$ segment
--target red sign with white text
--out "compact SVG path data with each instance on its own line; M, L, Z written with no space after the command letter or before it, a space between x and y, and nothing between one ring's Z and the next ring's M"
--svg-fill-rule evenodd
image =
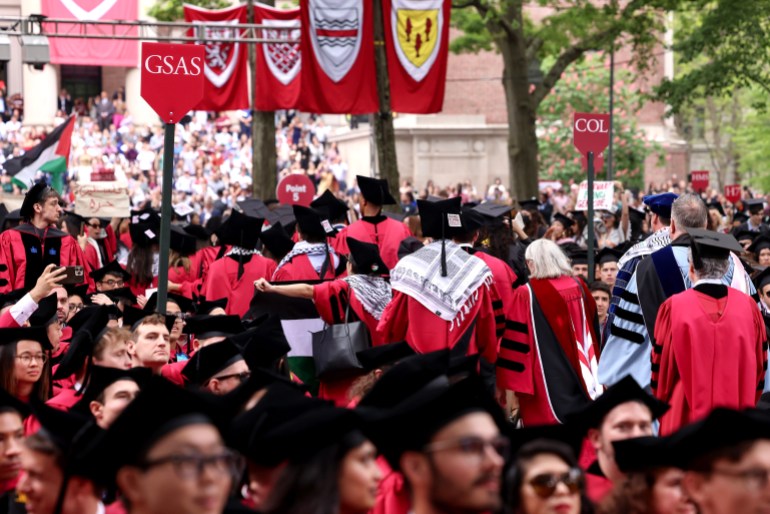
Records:
M741 194L742 192L741 187L738 183L733 185L726 185L724 188L724 193L726 198L729 202L734 204L738 202L741 198Z
M609 114L575 113L573 119L573 142L575 147L584 155L589 152L593 152L595 158L602 153L609 143L609 128L610 118Z
M310 178L302 174L291 174L282 179L279 183L276 190L278 199L281 204L309 206L315 195L315 187Z
M160 43L142 43L141 52L141 83L140 94L156 112L165 123L172 124L176 123L200 102L204 91L204 47L199 45L168 44Z
M704 191L708 188L709 184L709 171L699 170L701 171L692 171L690 175L690 180L693 188L696 192L700 192Z

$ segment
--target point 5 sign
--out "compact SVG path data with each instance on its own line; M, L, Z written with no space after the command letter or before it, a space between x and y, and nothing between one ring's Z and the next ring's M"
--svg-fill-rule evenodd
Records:
M141 83L140 94L162 119L165 123L172 124L179 122L183 116L202 100L204 89L204 47L199 45L168 44L158 43L141 43Z

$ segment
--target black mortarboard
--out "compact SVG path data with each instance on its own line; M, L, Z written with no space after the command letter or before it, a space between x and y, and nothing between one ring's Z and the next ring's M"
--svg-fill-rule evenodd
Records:
M735 232L734 236L737 241L744 241L748 240L752 241L761 233L748 230L741 230Z
M251 217L265 219L269 217L270 211L262 200L254 198L250 198L242 201L237 202L237 204L240 208L242 213Z
M249 216L234 210L223 224L217 229L216 233L219 245L230 245L248 249L256 248L264 221L264 219Z
M348 211L348 207L347 203L339 199L328 189L326 189L323 194L311 202L310 207L326 212L330 221L334 222L338 220L345 219Z
M346 239L350 253L350 257L355 264L360 274L373 274L381 275L386 274L390 271L381 258L378 246L374 244L360 241L351 237L347 237Z
M208 230L204 226L197 224L188 224L183 227L183 229L186 233L196 238L197 240L206 241L206 242L210 241L210 234Z
M30 317L29 320L31 326L41 327L45 327L57 316L58 298L57 293L53 293L40 301L37 308Z
M152 312L135 308L130 306L125 306L123 312L123 326L128 328L133 332L141 323L145 318L155 314ZM170 332L176 320L175 316L164 315L166 329L167 328Z
M106 327L109 321L111 308L104 306L94 306L88 308L87 316L83 317L84 321L73 334L69 347L63 356L53 376L58 381L79 372L92 354L100 334Z
M696 269L702 268L702 258L720 259L727 259L731 252L741 253L743 249L736 239L731 235L703 229L692 228L688 228L687 231L691 238L691 243L693 263Z
M733 221L740 223L745 223L749 218L748 214L745 213L747 212L740 211L739 212L735 212L733 216Z
M533 426L518 428L509 424L506 431L511 441L511 451L512 457L521 448L532 441L541 440L557 441L565 444L571 448L576 459L580 458L584 437L580 430L569 424L560 424Z
M565 229L569 229L573 225L574 225L576 221L560 213L556 213L553 217L553 221L558 221L563 225Z
M653 437L649 436L622 440L613 442L615 461L619 469L623 472L643 471L666 467L676 467L675 437Z
M113 260L101 268L90 272L90 277L94 279L95 282L101 282L107 274L118 276L122 278L125 283L131 279L131 275L119 264L117 260Z
M20 209L14 209L9 212L3 219L2 226L0 226L0 229L4 230L10 227L18 224L21 220Z
M571 261L571 265L587 264L588 260L588 255L587 250L577 250L571 251L567 254Z
M454 198L433 202L422 200L417 200L422 228L423 236L433 238L437 240L450 238L450 228L462 228L461 207L461 197Z
M276 222L270 228L263 231L260 236L265 247L276 259L283 259L293 248L295 244L280 222Z
M192 301L184 296L174 293L167 293L167 301L177 304L183 313L191 313L196 310ZM144 311L151 312L156 311L158 297L158 293L154 292L149 298L143 309Z
M279 316L269 316L256 327L227 338L240 349L250 368L254 369L258 367L273 368L278 360L289 353L291 347L285 336Z
M169 247L181 255L188 256L196 252L197 248L197 240L195 236L188 233L181 227L177 225L170 225L170 232Z
M357 183L362 195L367 202L380 206L398 203L394 197L390 193L388 183L386 179L379 179L357 175Z
M5 294L0 295L0 308L17 303L19 300L27 294L27 289L17 289L12 291Z
M7 208L4 203L0 203L0 231L4 230L5 226L5 221L7 217L9 214L9 212Z
M87 291L90 285L86 284L69 284L64 286L66 290L69 297L78 296L84 300L87 300Z
M51 190L52 190L49 186L42 182L38 182L31 187L27 192L24 199L19 212L22 219L31 220L34 214L34 205L40 202L44 194Z
M745 204L748 211L752 214L761 213L764 209L764 198L754 198L750 199L744 200L744 204Z
M512 206L504 204L500 204L493 202L486 202L473 207L473 209L481 214L485 217L492 220L498 219L510 214Z
M77 411L90 413L90 406L91 401L95 401L104 391L108 387L114 383L123 380L131 380L138 384L141 389L153 374L151 368L140 367L136 367L128 369L115 368L93 365L91 368L88 382L83 391L80 400L73 406L73 410Z
M634 208L629 207L629 218L632 224L640 225L644 220L645 216L644 212Z
M280 222L288 233L292 233L297 221L295 217L292 205L287 205L279 205L270 211L270 214L267 219L271 225Z
M116 303L121 300L125 300L130 304L136 304L137 300L136 296L134 294L129 287L123 287L105 291L99 292L93 294L104 294L114 302Z
M188 334L194 334L199 339L206 339L214 337L223 336L228 337L242 332L243 328L239 316L235 315L199 315L187 319L184 328L184 332Z
M757 291L761 293L763 287L770 284L770 267L766 267L765 269L755 276L754 276L752 280L756 287Z
M129 231L133 244L142 247L148 247L159 243L160 227L160 217L156 211L150 208L146 208L140 211L132 211L129 226Z
M365 372L373 371L387 365L392 365L405 358L415 355L415 351L405 342L404 341L375 346L365 350L358 351L356 355Z
M211 311L218 308L226 309L228 301L227 297L209 301L205 299L194 304L194 311L196 315L210 315Z
M669 405L655 398L642 389L631 376L628 375L607 389L603 394L587 405L568 415L567 421L585 429L594 428L599 428L608 413L621 404L629 402L638 402L646 406L650 409L653 419L657 419L669 409Z
M473 208L467 205L463 205L461 211L461 217L462 227L451 229L450 234L454 237L461 237L468 235L484 226L487 222L487 218Z
M304 234L317 237L326 236L334 232L332 226L322 213L315 209L298 205L293 205L293 211L300 231Z
M574 210L570 212L570 216L571 214L572 219L579 223L583 223L583 224L587 223L587 220L586 215L584 211L580 211Z
M597 254L597 263L602 264L609 262L618 262L622 255L622 253L613 248L605 247Z
M66 411L51 407L36 399L30 400L30 406L33 414L41 426L40 430L41 434L50 440L63 454L67 455L73 444L77 441L78 437L91 420L87 417L77 412Z
M11 411L17 412L22 418L26 418L30 412L29 406L25 403L19 400L4 389L0 387L0 413L3 413Z
M408 215L402 212L397 212L385 211L381 213L383 214L383 215L400 223L404 223L403 222L406 217Z
M726 214L723 205L719 202L715 200L707 204L709 209L715 209L719 212L721 216L725 216Z
M749 246L748 251L754 253L758 256L760 251L764 249L770 249L770 237L762 234L754 240L753 243Z
M182 374L191 384L203 386L218 373L235 363L243 359L243 356L237 347L227 339L220 342L208 345L201 348L190 358L182 370Z
M526 210L534 210L534 211L538 210L540 204L539 200L535 197L530 197L529 199L525 199L518 202L521 209Z

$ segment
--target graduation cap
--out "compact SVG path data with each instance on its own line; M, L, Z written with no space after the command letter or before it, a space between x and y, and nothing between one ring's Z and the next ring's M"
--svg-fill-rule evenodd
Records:
M649 210L663 218L671 218L672 203L679 197L676 194L667 192L657 194L647 195L643 197L643 202L649 209Z
M571 261L571 266L577 265L588 264L588 254L587 250L580 249L567 252L567 254Z
M610 262L618 262L622 256L622 253L617 250L613 248L605 247L597 254L597 262L600 264L604 264Z
M48 193L54 190L43 182L38 182L31 187L27 192L24 199L19 212L21 218L27 220L31 220L34 215L34 205L42 201L43 197Z
M392 219L399 222L399 223L403 223L405 219L407 216L407 214L403 212L396 212L387 211L380 213L382 214L388 218Z
M116 303L122 300L130 304L136 304L137 300L136 296L134 294L129 287L123 287L115 289L93 293L96 294L102 294L106 295L109 299Z
M587 405L567 415L567 421L586 430L592 428L599 428L607 414L615 408L624 403L637 402L646 406L650 411L653 419L657 419L669 409L669 405L655 398L642 389L631 376L628 375L610 387L601 395Z
M188 204L186 203L179 203L172 206L174 214L178 217L184 219L188 217L191 214L195 212L193 208Z
M132 332L136 330L141 324L144 319L149 316L155 315L156 313L150 311L138 309L130 306L125 306L123 312L123 327L129 327ZM165 327L171 332L177 317L170 315L163 315Z
M326 212L330 221L334 222L338 220L346 220L348 209L347 203L339 199L328 189L323 192L323 194L311 202L310 206L323 212Z
M382 259L377 245L360 241L351 237L347 237L346 239L349 250L351 259L355 264L360 273L365 274L373 274L381 275L389 273L389 269Z
M270 224L273 225L280 222L288 233L292 233L297 222L292 205L279 205L271 210L270 214L267 218Z
M80 400L73 406L73 410L79 412L90 413L90 403L95 400L110 386L118 381L127 380L135 382L141 389L153 374L151 368L140 367L136 367L128 369L116 368L93 365L91 368L88 382L82 392Z
M160 217L158 213L150 207L139 211L132 211L130 219L129 231L133 244L142 247L150 247L155 244L159 244L160 226Z
M10 412L17 412L22 419L27 417L30 413L29 405L21 401L4 389L0 387L0 414Z
M8 293L0 295L0 308L17 303L19 300L27 294L27 289L17 289Z
M56 293L53 293L40 301L37 308L29 318L29 321L32 326L46 327L57 317L58 297Z
M169 247L181 255L188 256L196 252L197 248L197 240L195 236L188 233L181 227L177 225L170 225L170 232Z
M264 222L264 218L257 218L249 216L234 210L223 224L219 228L216 232L218 239L220 245L230 245L248 249L252 249L256 248L262 228Z
M237 202L237 204L240 208L242 213L251 217L265 219L270 217L270 211L266 205L261 199L251 198Z
M285 336L279 316L269 316L256 327L229 337L230 341L239 348L250 368L255 369L259 367L266 368L274 368L277 361L289 353L291 347Z
M580 211L574 210L569 212L572 218L575 222L580 223L586 224L587 220L586 215L584 211Z
M184 328L185 333L194 335L199 339L205 339L222 336L226 337L241 333L243 329L239 316L233 315L199 315L187 319Z
M7 217L9 214L9 212L7 208L4 203L0 203L0 231L4 230L5 228L5 221Z
M749 217L745 212L741 211L739 212L735 212L733 216L733 221L740 223L744 223L748 221Z
M537 211L540 205L538 198L533 196L528 199L521 200L518 202L521 209L533 211Z
M757 290L761 294L763 288L769 284L770 284L770 267L766 267L765 269L758 274L752 278L752 280Z
M365 350L357 351L356 356L364 371L369 372L379 369L385 366L392 365L408 357L415 355L415 351L404 341L400 342L392 343L376 346Z
M388 183L386 179L379 179L358 175L356 177L358 186L362 195L367 202L379 206L393 204L398 204L397 200L390 193Z
M757 214L763 212L764 208L764 198L753 198L751 199L744 200L744 204L746 205L748 211L752 214Z
M505 432L508 436L511 442L511 454L513 455L526 445L534 441L543 440L554 441L566 444L572 451L576 459L580 459L584 438L582 433L570 424L562 424L531 426L520 428L515 428L515 425L507 424Z
M615 463L622 472L638 472L666 467L677 467L675 444L676 438L671 436L665 437L657 437L645 436L617 441L613 441Z
M188 360L182 371L182 375L192 384L199 386L203 386L218 373L235 363L245 359L236 346L228 340L225 340L220 342L208 345L201 348Z
M423 236L443 241L451 236L452 230L462 230L463 226L461 212L461 197L456 197L450 199L433 202L421 200L417 200L421 223ZM442 243L441 254L441 276L447 277L447 269L444 243Z
M68 284L64 286L66 291L67 291L68 297L78 296L85 301L87 298L88 284Z
M113 260L101 268L90 272L89 275L96 282L100 282L104 280L105 276L109 274L120 277L125 283L131 279L131 275L119 264L117 260Z
M228 301L227 297L209 301L204 299L193 304L195 314L199 316L202 315L210 315L213 310L217 308L226 309Z
M210 238L210 234L208 230L203 226L198 224L187 224L182 227L185 232L190 235L201 241L209 242Z
M736 239L731 235L703 229L693 228L688 228L687 231L691 238L692 257L695 268L699 269L703 266L701 258L720 259L727 259L731 252L741 253L743 249Z
M761 250L766 249L770 249L770 237L762 234L754 240L753 243L749 246L748 251L754 253L758 257Z
M760 233L758 232L748 230L744 230L736 231L734 235L735 239L740 242L743 241L749 241L753 242L755 238L759 236Z
M511 210L511 205L501 204L493 202L485 202L472 208L486 218L488 224L498 223L506 216L510 216Z
M285 230L281 222L277 222L261 233L260 237L267 250L277 259L283 259L293 248L295 243L290 236Z
M69 346L62 358L53 376L54 380L61 380L79 372L92 355L96 344L102 331L106 328L110 318L111 309L107 306L94 306L88 308L87 314L83 318L83 323L78 326L77 330L73 330L73 335Z
M182 313L191 313L196 311L192 301L184 296L174 293L167 293L167 302L172 302L179 306ZM158 293L154 292L147 301L143 309L145 312L153 312L157 310Z
M553 217L553 221L558 221L563 225L565 229L568 229L577 222L574 220L568 217L561 213L556 213Z
M628 208L630 222L635 225L639 225L643 222L645 217L645 213L635 208L630 207Z
M326 221L324 214L314 208L306 207L299 205L293 205L293 211L300 231L304 234L316 237L325 237L333 232L333 228L327 219Z
M462 228L455 228L450 230L451 237L462 237L472 233L487 224L487 219L482 214L466 204L462 206L461 212Z
M706 205L710 209L715 209L719 212L722 217L726 216L726 214L723 205L719 202L715 200L714 200Z

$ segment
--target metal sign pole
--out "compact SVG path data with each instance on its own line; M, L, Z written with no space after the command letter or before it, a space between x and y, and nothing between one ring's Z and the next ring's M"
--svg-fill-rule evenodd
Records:
M595 265L594 261L595 251L594 207L594 152L587 152L587 166L588 170L587 185L587 209L588 222L587 227L588 231L587 250L587 256L589 284L593 282L595 278Z
M158 290L157 312L165 315L168 290L169 252L170 244L170 226L172 214L171 196L173 176L173 166L174 146L175 124L166 122L164 134L163 168L162 183L161 220Z

